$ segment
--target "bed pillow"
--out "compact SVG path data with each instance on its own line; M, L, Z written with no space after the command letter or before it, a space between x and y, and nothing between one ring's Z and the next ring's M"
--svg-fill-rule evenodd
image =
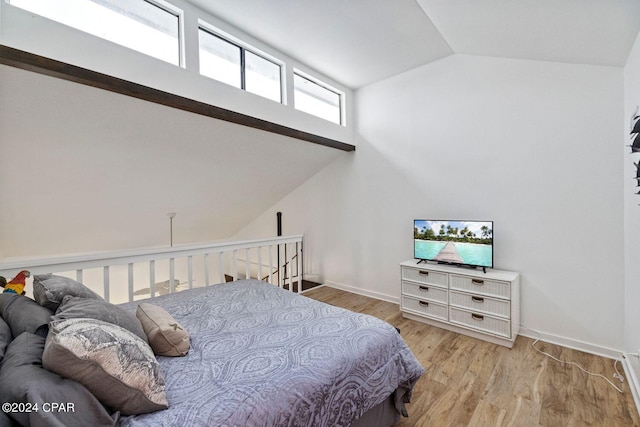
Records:
M8 417L5 413L0 411L0 426L3 427L11 427L18 426L12 420L12 419Z
M10 328L14 338L25 332L29 332L46 337L48 326L52 312L36 303L34 300L22 295L7 293L0 293L0 317L7 323Z
M190 347L190 341L188 332L166 311L162 307L147 303L140 303L136 310L136 316L141 323L150 345L156 355L173 357L186 355Z
M104 299L81 283L66 277L49 274L43 274L41 275L34 275L33 286L34 299L38 304L55 312L65 296L69 295L78 297L102 300Z
M0 367L4 356L6 348L12 340L12 335L11 330L7 323L0 317Z
M124 415L132 415L157 411L168 407L165 391L164 375L150 347L134 334L116 325L93 319L70 319L59 321L52 321L43 356L43 366L65 378L73 379L83 385L101 402Z
M12 341L7 349L0 373L0 402L38 404L38 412L11 412L9 416L21 425L42 426L115 426L117 414L112 418L102 404L83 386L77 382L65 379L47 370L42 367L42 356L46 338L25 332ZM54 403L64 404L67 411L53 410L51 406L45 407L45 403L49 404Z
M52 321L79 318L89 318L98 320L117 325L135 334L147 343L147 337L138 319L132 314L115 305L103 300L90 299L66 296L63 300L55 314L51 319Z

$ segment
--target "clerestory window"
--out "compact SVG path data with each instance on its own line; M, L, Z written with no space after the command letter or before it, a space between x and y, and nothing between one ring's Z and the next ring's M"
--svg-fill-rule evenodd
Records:
M199 50L200 74L249 92L259 95L277 102L282 102L282 66L276 62L258 53L204 28L199 28Z
M16 0L6 0L9 4L77 29L132 49L178 66L181 65L181 48L180 23L182 11L166 3L155 0Z
M294 71L294 108L338 124L343 124L343 95L338 91L312 77L305 75L298 71Z

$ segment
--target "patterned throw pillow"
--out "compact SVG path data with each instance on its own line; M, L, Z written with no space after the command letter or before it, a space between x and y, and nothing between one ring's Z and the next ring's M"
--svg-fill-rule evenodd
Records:
M147 303L142 303L137 306L136 316L141 323L150 345L156 355L165 356L184 356L188 353L190 346L190 341L188 332L166 311L162 307Z
M43 355L43 367L66 378L72 379L83 385L103 404L126 415L141 414L168 408L166 396L164 375L150 347L134 334L121 327L95 319L78 318L52 322Z

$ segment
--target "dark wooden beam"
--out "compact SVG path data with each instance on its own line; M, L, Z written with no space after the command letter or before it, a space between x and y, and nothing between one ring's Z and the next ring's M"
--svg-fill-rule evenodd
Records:
M0 44L0 64L6 65L94 87L197 114L246 126L345 151L355 151L355 146L350 144L302 131L219 107L115 77L6 46Z

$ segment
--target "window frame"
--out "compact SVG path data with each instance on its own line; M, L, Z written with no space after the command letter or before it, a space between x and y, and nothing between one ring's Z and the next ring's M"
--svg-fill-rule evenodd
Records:
M164 0L138 0L169 14L177 19L177 50L176 54L177 64L173 61L167 60L140 50L128 45L104 37L96 33L88 31L80 27L60 21L54 18L26 9L16 4L10 0L0 0L11 6L36 15L72 29L108 42L134 51L147 56L182 68L186 68L184 10L171 3Z
M293 70L293 92L294 100L293 105L295 109L306 113L338 125L346 127L346 109L345 107L346 97L344 92L305 72L299 69L295 68ZM295 77L297 76L304 79L338 96L339 103L338 104L339 122L337 123L333 121L299 109L295 105Z
M182 68L186 68L185 27L184 10L169 2L162 0L143 0L177 17L178 19L178 57L179 62L178 67Z
M203 31L228 43L240 49L240 89L244 91L281 104L286 105L286 63L283 61L264 52L221 30L202 20L198 20L198 32ZM252 92L246 90L246 63L245 54L247 51L254 55L267 61L275 65L279 68L279 100L275 100L256 93ZM198 70L202 76L227 84L221 81L203 74Z

